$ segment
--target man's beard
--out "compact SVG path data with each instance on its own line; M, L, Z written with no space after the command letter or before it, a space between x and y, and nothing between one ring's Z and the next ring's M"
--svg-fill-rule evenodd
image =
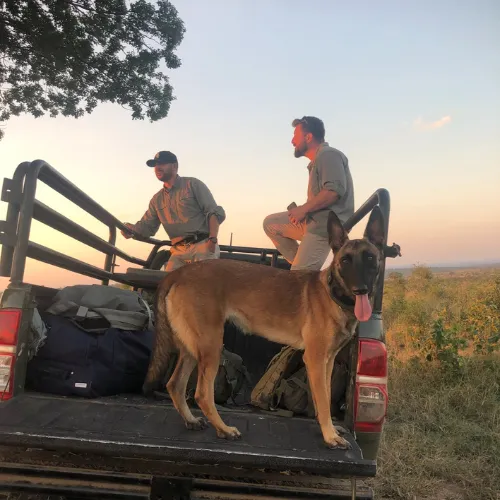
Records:
M297 147L294 148L294 154L295 158L299 158L303 156L304 156L307 151L307 147L304 143L304 145Z
M164 172L158 179L162 182L168 182L168 183L172 182L175 178L175 173L171 172L170 173L166 172Z

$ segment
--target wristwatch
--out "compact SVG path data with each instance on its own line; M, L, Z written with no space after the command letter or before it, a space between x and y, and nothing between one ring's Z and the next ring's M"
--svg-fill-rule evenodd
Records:
M215 244L217 244L218 240L218 238L214 236L210 237L207 239Z

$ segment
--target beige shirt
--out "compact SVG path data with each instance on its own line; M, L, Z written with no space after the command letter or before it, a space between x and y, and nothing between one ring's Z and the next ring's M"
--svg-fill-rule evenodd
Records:
M220 224L227 218L224 209L216 203L212 194L206 185L201 181L195 178L178 176L170 189L164 187L152 197L148 209L140 220L132 228L145 237L153 236L158 230L161 223L170 239L177 240L199 233L209 233L208 221L211 215L215 215Z
M347 157L340 151L332 147L325 141L319 147L315 160L309 163L308 167L309 173L309 179L307 197L308 201L318 194L323 189L334 191L340 196L335 203L323 209L311 213L307 223L307 231L325 236L328 236L327 227L328 214L330 210L334 211L343 224L354 212L354 194L353 183L350 171Z

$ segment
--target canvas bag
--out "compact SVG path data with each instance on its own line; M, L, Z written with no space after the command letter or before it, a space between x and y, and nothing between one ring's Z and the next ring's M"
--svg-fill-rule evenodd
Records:
M301 361L303 352L295 349L289 346L285 346L271 359L265 372L253 389L251 395L251 404L265 410L277 410L280 399L280 395L277 391L281 384L284 378L288 377L289 373L295 370L297 366Z
M307 375L307 371L302 358L303 352L290 347L284 347L270 362L264 374L256 385L252 393L251 404L265 410L272 411L281 416L306 415L310 417L315 417L315 410ZM338 414L339 408L345 393L348 376L348 369L346 364L336 360L332 374L331 391L331 403L332 415Z
M75 285L63 288L54 296L54 301L46 311L50 314L63 316L69 319L77 326L87 332L103 332L111 327L123 330L136 331L146 329L153 330L153 316L150 307L138 292L105 285Z

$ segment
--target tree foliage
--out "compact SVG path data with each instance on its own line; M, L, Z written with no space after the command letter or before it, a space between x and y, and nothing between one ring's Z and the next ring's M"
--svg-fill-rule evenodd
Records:
M54 118L60 114L77 118L93 111L99 102L117 103L130 110L133 120L147 117L153 122L167 116L172 102L175 98L168 78L161 66L171 69L178 68L181 63L175 52L183 38L185 29L176 9L168 0L149 2L144 0L36 0L0 0L0 122L25 112L37 117L47 114Z

